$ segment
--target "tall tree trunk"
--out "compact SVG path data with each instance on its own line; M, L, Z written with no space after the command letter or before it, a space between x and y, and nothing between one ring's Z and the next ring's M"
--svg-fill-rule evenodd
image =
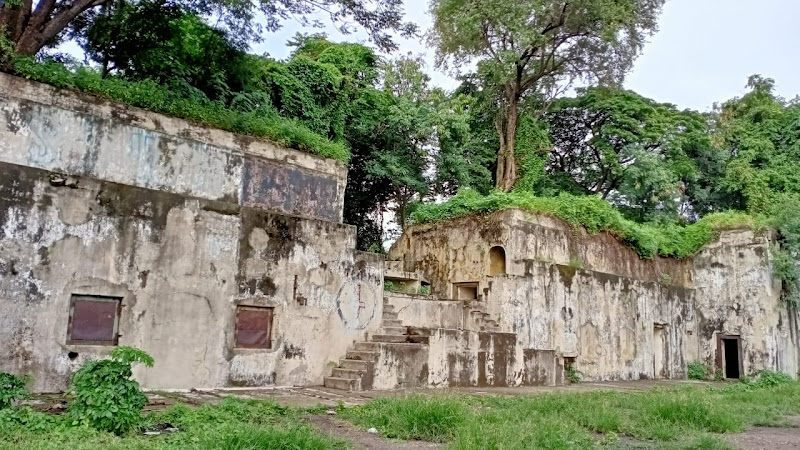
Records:
M518 121L518 117L519 97L516 92L508 94L507 112L499 114L496 125L500 142L500 146L497 156L496 188L505 192L511 191L518 177L515 153L515 143Z

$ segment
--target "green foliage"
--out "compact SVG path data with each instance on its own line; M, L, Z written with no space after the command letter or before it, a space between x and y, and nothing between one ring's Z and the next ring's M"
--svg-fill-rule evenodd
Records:
M140 413L147 400L138 383L132 379L131 365L139 362L150 368L153 364L153 358L139 349L124 346L115 348L109 360L89 361L74 374L69 390L72 397L69 404L69 415L73 423L91 426L97 429L122 434L137 426L141 419Z
M582 382L582 375L580 371L578 371L574 364L568 364L565 368L565 374L570 383L575 384Z
M514 3L500 2L487 3L477 0L433 0L430 6L433 22L430 41L436 46L438 63L465 66L477 62L477 74L496 106L493 115L499 141L496 172L497 188L510 191L520 175L516 169L516 140L519 117L539 115L559 91L559 87L578 79L593 81L599 80L610 84L620 81L632 65L647 36L654 31L663 0L625 0L613 2L600 2L593 0L562 2L551 0L532 0ZM521 163L530 176L533 164L528 153ZM525 184L530 185L530 179L522 179Z
M787 385L795 384L796 382L792 377L784 373L768 370L762 370L756 372L749 376L742 377L737 383L720 388L721 392L734 392L759 390L767 388L772 388Z
M16 401L26 398L29 394L29 393L26 387L27 381L25 378L21 378L12 374L0 372L0 409L8 408Z
M547 160L550 183L556 183L557 176L567 177L575 192L598 194L619 207L629 217L639 221L677 218L679 206L690 201L689 194L694 193L697 186L707 181L704 170L697 166L701 160L716 155L706 131L706 120L699 112L679 111L672 105L658 103L630 91L608 88L589 88L580 91L578 97L559 99L544 116L549 128L554 147Z
M221 101L210 101L204 96L186 95L150 80L130 81L113 77L103 78L100 73L84 66L72 70L60 63L49 61L41 63L26 57L16 57L13 70L17 75L63 88L87 92L138 107L181 118L192 120L229 131L266 138L284 146L344 161L348 161L349 153L346 144L331 141L311 131L298 120L284 118L273 111L262 109L250 112L241 112L227 107Z
M445 203L421 205L411 216L413 222L436 222L473 214L484 214L511 208L517 208L536 213L550 215L561 219L573 226L582 226L589 232L595 234L601 231L608 231L632 247L641 257L649 258L657 254L668 257L683 258L693 255L704 245L716 238L719 230L749 227L756 228L763 226L763 222L741 212L733 212L710 214L693 224L682 226L675 224L642 224L629 220L605 201L595 196L577 196L569 194L562 194L556 197L538 197L526 192L514 192L510 193L494 192L484 197L473 190L464 190Z
M687 374L689 379L698 380L707 380L712 372L711 367L704 363L700 361L695 361L688 363Z

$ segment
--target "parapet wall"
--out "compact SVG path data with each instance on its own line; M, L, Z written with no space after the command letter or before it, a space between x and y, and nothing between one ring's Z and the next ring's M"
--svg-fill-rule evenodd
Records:
M62 90L0 72L0 161L69 175L82 176L203 199L224 201L298 216L341 222L347 168L340 162L280 147L265 141L193 124L186 121L123 105L89 95Z

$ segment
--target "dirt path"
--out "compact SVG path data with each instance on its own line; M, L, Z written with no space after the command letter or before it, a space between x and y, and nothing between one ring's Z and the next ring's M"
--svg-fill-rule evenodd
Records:
M349 423L330 415L313 415L308 417L308 421L319 429L323 433L350 442L355 449L385 450L406 449L414 450L431 449L440 449L445 447L440 444L420 441L410 441L388 440L380 437L379 435L370 433L360 429Z
M729 442L741 450L779 450L800 449L800 420L800 416L791 416L786 418L787 423L785 428L779 427L754 427L743 433L729 437Z

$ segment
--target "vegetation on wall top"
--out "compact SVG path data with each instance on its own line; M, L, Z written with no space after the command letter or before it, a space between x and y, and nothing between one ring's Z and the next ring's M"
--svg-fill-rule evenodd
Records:
M435 222L475 214L482 214L514 208L555 217L563 220L573 226L581 226L593 234L603 231L609 232L632 247L641 257L648 258L658 255L666 257L683 258L693 255L705 245L717 237L720 230L739 228L762 228L766 223L745 213L734 211L710 214L690 225L681 225L674 223L638 223L626 218L606 201L596 196L581 196L563 193L555 197L538 197L528 192L515 192L507 193L496 191L484 196L473 190L464 190L445 203L419 205L411 215L411 220L416 223Z
M279 145L338 160L346 163L350 156L348 146L341 142L334 142L312 131L299 120L282 117L276 111L261 109L246 111L238 111L220 102L197 96L189 96L151 80L130 80L114 77L103 77L99 71L83 66L71 70L65 65L54 61L38 62L32 58L19 56L13 59L11 72L19 76L61 88L86 92L137 107L219 128L224 130L268 139Z

